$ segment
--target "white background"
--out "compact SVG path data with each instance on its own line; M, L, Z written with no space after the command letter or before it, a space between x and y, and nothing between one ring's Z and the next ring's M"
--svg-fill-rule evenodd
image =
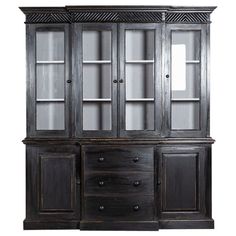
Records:
M164 235L212 235L236 235L236 194L235 190L236 172L236 158L235 151L236 143L234 139L236 123L236 48L236 25L235 1L231 0L212 1L208 0L158 0L116 0L97 1L85 0L52 1L46 0L31 1L3 0L1 4L0 21L1 25L0 40L0 148L0 235L7 235L75 235L81 234L86 236L94 234L98 236L103 235L139 235L153 235L158 233ZM211 136L217 140L213 147L213 217L215 221L215 230L164 230L157 232L93 232L73 230L59 231L23 231L22 223L25 217L25 148L21 141L25 136L25 92L26 88L25 77L25 34L24 15L17 7L22 6L48 6L83 5L93 4L122 5L128 4L151 5L217 5L218 7L212 15L211 36Z

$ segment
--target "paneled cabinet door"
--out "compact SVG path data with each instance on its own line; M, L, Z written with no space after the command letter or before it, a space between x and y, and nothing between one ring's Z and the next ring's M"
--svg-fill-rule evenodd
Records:
M207 106L207 58L207 32L208 28L206 24L202 25L198 24L191 24L185 25L171 24L166 27L166 47L165 70L165 106L165 131L167 136L178 137L201 137L207 135L207 112L209 112Z
M161 57L162 53L161 32L161 24L120 24L119 39L119 77L118 81L119 85L120 113L120 136L126 136L130 137L135 136L151 136L160 134L161 120Z
M158 172L159 184L159 218L162 220L172 220L177 219L185 220L202 219L207 217L211 218L211 201L210 203L211 195L211 162L210 147L181 146L175 147L161 147L158 152L158 157L159 159L158 164L159 168Z
M69 77L69 26L65 24L49 25L45 24L35 25L26 25L27 33L27 64L28 68L27 83L27 132L28 136L69 136L69 113L69 101L71 81Z
M65 146L57 147L59 146L37 147L27 146L27 215L26 220L54 220L63 219L65 220L70 219L79 220L80 192L79 188L80 186L80 176L79 149L69 146Z

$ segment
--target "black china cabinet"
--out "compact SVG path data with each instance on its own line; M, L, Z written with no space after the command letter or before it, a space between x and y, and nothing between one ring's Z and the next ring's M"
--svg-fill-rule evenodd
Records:
M23 141L26 146L26 218L24 222L24 229L75 229L98 230L153 230L173 228L215 228L211 213L211 145L215 142L210 136L209 52L210 30L210 15L216 7L138 6L67 6L65 7L20 7L26 16L27 79L27 136Z

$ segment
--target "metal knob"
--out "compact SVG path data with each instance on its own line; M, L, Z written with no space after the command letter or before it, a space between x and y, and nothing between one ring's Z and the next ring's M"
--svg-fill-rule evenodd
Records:
M139 205L134 205L133 208L134 211L138 211L140 209Z
M166 78L169 78L169 74L168 75L167 73Z
M134 181L133 186L135 186L136 187L140 185L140 181Z
M104 210L104 206L102 205L100 206L99 207L99 211L103 211Z
M121 79L120 78L119 83L123 83L124 81L125 80Z
M98 162L103 162L105 160L104 157L99 157L98 160Z
M113 83L117 83L118 81L117 80L113 80Z
M71 80L67 80L67 83L71 83L73 81Z
M99 181L98 184L100 187L104 186L104 181Z
M139 160L138 156L137 158L136 156L133 160L133 162L138 162Z

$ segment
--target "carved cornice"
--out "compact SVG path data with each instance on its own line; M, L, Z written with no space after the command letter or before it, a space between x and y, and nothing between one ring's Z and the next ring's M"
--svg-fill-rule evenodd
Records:
M217 7L184 7L162 6L67 6L65 7L20 7L20 8L26 16L26 20L25 23L33 24L36 23L63 23L86 22L95 22L138 23L153 23L157 22L176 23L210 23L210 13Z

